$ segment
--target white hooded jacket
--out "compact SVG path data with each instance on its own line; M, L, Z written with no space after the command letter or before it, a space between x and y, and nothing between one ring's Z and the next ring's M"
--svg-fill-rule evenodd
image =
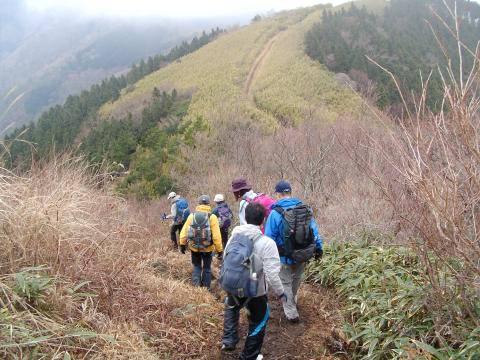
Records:
M270 238L263 235L259 227L251 224L237 226L233 229L231 237L238 233L245 235L254 241L253 254L254 271L258 274L258 285L257 296L262 296L266 294L268 290L267 285L271 287L274 293L278 296L282 295L285 292L279 276L281 265L277 247L274 241ZM230 243L230 238L225 248L226 253Z

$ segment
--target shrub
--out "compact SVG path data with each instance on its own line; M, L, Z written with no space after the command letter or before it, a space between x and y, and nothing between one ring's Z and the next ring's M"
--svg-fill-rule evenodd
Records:
M455 286L454 278L449 268L444 266L438 273L438 277L451 291L450 305L439 309L431 304L436 302L435 293L423 268L423 263L415 252L407 247L387 245L382 245L365 237L363 241L344 243L335 242L325 249L325 254L322 261L310 264L307 271L307 279L328 286L334 286L345 301L345 310L350 322L343 327L355 358L370 359L401 358L411 357L421 359L476 359L480 351L480 327L476 323L480 314L480 299L474 291L467 292L476 308L476 314L469 313L461 299L460 289ZM432 254L431 261L439 261ZM453 264L456 259L449 259Z

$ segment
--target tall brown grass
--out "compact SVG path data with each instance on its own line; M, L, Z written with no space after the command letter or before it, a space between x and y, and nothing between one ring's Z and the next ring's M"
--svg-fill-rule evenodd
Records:
M158 358L158 354L174 358L206 357L206 347L215 345L219 337L218 317L222 307L208 292L188 286L190 265L187 258L169 252L163 235L167 233L166 225L160 225L158 207L154 205L148 210L137 204L131 205L98 186L103 180L101 176L93 173L81 159L57 158L48 164L20 177L3 169L0 178L0 302L3 308L0 314L0 357L4 358L45 356L49 358L63 358L67 356L95 358Z

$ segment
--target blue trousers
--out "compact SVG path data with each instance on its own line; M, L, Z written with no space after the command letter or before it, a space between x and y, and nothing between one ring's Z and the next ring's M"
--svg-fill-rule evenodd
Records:
M212 252L197 252L191 251L191 256L193 268L192 280L193 286L200 286L210 288L211 282L211 274Z
M252 298L238 298L228 295L225 301L224 322L224 327L223 344L230 346L235 346L239 340L238 331L240 311L242 307L246 307L247 311L249 327L248 333L243 350L240 356L241 360L255 360L260 353L263 343L266 326L269 316L269 309L266 295Z

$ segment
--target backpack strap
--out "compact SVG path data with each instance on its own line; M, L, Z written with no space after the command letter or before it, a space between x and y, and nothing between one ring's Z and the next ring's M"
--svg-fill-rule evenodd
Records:
M252 243L252 247L254 246L255 241L259 240L264 235L261 233L259 234L258 234L252 238L251 237ZM254 248L252 248L251 264L251 270L253 270L255 266L254 259Z
M276 207L271 210L277 211L283 218L285 211L285 209L283 207L279 206Z

